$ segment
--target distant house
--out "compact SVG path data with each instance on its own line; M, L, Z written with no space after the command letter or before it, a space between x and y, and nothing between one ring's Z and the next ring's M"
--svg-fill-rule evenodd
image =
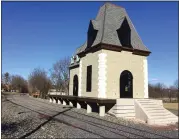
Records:
M9 84L1 84L1 90L4 92L11 92L11 88Z

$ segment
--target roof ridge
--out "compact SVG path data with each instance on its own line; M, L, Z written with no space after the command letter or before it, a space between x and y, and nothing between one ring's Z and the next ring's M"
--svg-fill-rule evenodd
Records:
M105 24L106 11L107 6L105 5L104 13L104 17L102 30L101 43L102 41L104 36L104 32L105 26L104 28Z

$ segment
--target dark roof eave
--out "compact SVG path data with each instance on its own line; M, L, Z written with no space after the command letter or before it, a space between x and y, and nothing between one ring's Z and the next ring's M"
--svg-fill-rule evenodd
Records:
M78 68L79 67L79 63L74 63L76 64L72 64L69 66L69 70L70 69Z
M98 44L90 48L86 49L86 50L79 53L77 54L81 57L85 56L88 52L95 52L102 49L108 50L121 52L122 51L128 51L133 53L131 54L145 56L149 56L151 52L146 50L147 51L143 50L137 49L125 47L123 46L112 45L112 44L101 43L99 44Z

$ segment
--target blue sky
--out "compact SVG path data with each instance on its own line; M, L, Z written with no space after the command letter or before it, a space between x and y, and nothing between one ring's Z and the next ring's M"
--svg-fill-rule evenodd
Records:
M27 79L29 74L34 68L39 67L44 68L47 72L56 61L66 56L70 56L74 53L75 49L84 43L87 36L87 31L90 19L94 19L96 16L100 6L104 4L104 2L2 2L2 72L8 72L11 74L18 74ZM152 83L161 82L170 85L178 78L178 7L177 2L111 2L125 8L135 27L144 43L152 53L148 58L149 81Z

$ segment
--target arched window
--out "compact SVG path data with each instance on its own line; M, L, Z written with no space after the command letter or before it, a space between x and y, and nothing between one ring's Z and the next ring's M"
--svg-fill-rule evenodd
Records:
M120 78L120 98L133 98L133 77L131 72L127 70L125 70L121 73Z

